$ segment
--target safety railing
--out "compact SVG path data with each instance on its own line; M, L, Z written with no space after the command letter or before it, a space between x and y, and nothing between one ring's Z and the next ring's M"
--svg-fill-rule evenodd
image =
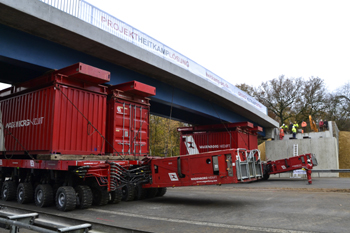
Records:
M85 233L89 232L89 228L91 228L91 224L84 224L72 226L64 227L60 227L55 230L52 230L52 226L41 226L35 225L35 219L38 218L39 214L37 213L31 213L27 214L13 215L1 214L0 219L0 224L2 224L8 229L10 233L18 233L20 228L43 233L55 233L59 232L76 233Z

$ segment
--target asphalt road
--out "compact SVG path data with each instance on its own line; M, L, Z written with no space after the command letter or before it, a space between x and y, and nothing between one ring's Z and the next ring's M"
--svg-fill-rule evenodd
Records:
M57 211L54 207L45 209L45 211L72 218L76 218L90 222L96 222L152 232L277 232L350 232L350 179L340 178L320 178L314 180L314 185L307 185L307 180L274 179L264 182L218 186L184 187L178 188L170 188L164 197L131 202L124 202L114 205L109 205L101 207L93 207L87 210L76 210L65 213ZM32 210L41 209L33 205L25 205Z

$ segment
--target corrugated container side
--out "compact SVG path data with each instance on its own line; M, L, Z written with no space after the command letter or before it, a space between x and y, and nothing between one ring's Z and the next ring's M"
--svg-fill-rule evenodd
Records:
M33 154L59 153L64 154L103 154L105 146L103 140L100 136L88 123L79 112L80 111L98 130L105 137L106 105L106 95L94 93L88 91L66 86L53 85L48 87L22 94L18 93L14 96L4 99L0 101L1 106L2 120L4 127L5 139L5 150L17 154L24 153L25 150ZM68 99L62 94L63 92L68 98ZM56 86L60 86L59 90ZM75 105L79 111L74 107Z
M55 106L55 124L53 128L54 136L52 151L56 152L60 151L60 153L68 154L72 153L77 154L105 154L105 146L103 138L98 133L99 132L105 137L106 125L106 96L100 94L82 90L63 86L60 86L60 91L56 91ZM94 127L98 130L98 132L94 129Z
M52 131L53 119L52 103L53 101L55 92L53 88L50 87L28 93L19 96L13 97L0 101L1 105L2 120L4 127L5 150L7 151L22 152L26 150L29 151L35 151L40 152L49 151L51 147L52 137L53 136L50 132Z

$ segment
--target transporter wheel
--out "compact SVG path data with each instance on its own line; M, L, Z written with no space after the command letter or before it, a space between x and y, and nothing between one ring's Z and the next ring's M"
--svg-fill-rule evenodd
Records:
M268 164L264 164L263 167L263 173L262 180L268 180L270 176L269 171L270 173L271 167L272 166Z
M147 198L152 198L156 197L158 190L158 188L150 188L146 189L147 191Z
M142 200L146 198L147 193L147 189L142 188L142 185L139 184L135 186L135 200Z
M51 185L47 184L39 184L35 189L34 195L34 199L36 206L41 207L51 206L54 202L54 196L53 191Z
M270 176L270 174L268 173L264 173L262 179L263 180L268 180Z
M270 176L268 167L266 165L263 170L263 175L262 180L268 180Z
M57 190L55 200L57 209L63 211L69 211L75 209L76 205L76 193L73 187L71 186L62 186Z
M33 201L33 199L34 193L33 188L31 183L20 183L17 188L17 202L21 204L29 203Z
M161 197L165 195L167 191L167 190L166 186L165 188L158 188L158 190L156 196L157 197Z
M124 201L131 201L135 199L135 186L132 184L129 184L125 185L122 189L123 196L122 199Z
M77 198L76 207L80 209L85 209L91 207L93 200L93 195L91 190L89 186L84 185L80 185L75 187L76 196Z
M16 185L14 181L5 181L2 186L2 190L1 195L2 200L9 201L14 200L16 197Z
M92 190L93 196L93 204L99 206L106 205L108 203L109 199L109 192L108 194L107 190L99 188L95 188Z
M108 203L112 204L116 204L120 202L121 202L122 198L122 189L118 188L116 190L109 193L109 201Z

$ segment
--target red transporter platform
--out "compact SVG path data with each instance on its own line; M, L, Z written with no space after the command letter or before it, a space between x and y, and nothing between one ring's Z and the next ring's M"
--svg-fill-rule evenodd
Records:
M110 73L84 64L79 63L12 87L0 92L1 127L0 140L0 182L2 199L8 201L16 199L20 203L34 202L39 207L49 206L55 203L58 210L67 211L76 208L89 208L92 204L103 205L110 203L117 203L122 199L127 201L144 198L146 193L148 197L165 195L166 187L238 183L254 181L262 178L263 173L259 150L257 150L257 132L262 130L248 122L232 124L190 127L184 128L180 131L186 143L181 145L191 154L178 157L164 158L155 158L147 157L149 150L149 96L155 95L155 88L135 81L108 87L101 84L109 80ZM275 162L268 165L271 175L279 163ZM197 151L188 149L198 144ZM201 141L187 140L191 139L205 139ZM235 147L243 147L248 149L239 149Z
M257 133L262 131L262 127L255 126L249 122L241 122L239 123L232 123L211 125L188 127L184 127L178 128L178 132L180 132L180 155L191 154L196 154L211 151L239 148L245 148L249 150L258 149Z

